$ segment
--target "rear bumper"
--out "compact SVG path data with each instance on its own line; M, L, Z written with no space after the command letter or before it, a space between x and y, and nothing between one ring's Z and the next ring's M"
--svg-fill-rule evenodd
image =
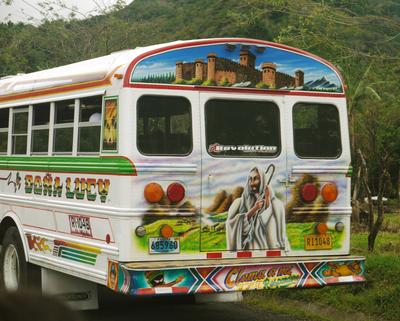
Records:
M151 262L122 263L109 260L108 269L108 287L118 292L133 295L185 294L204 293L211 293L280 288L299 288L322 287L328 285L332 285L365 282L365 257L343 256L343 257L283 258L270 259L214 260L191 261Z

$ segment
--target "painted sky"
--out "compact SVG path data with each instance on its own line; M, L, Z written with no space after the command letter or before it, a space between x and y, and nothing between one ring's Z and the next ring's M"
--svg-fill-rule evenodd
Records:
M240 45L238 45L232 50L227 50L224 44L217 45L213 45L179 49L168 52L148 58L141 62L134 70L134 79L139 79L148 75L162 74L175 71L177 61L188 62L193 62L197 59L202 59L206 62L208 53L215 53L218 57L222 57L239 62ZM266 47L265 51L261 53L257 53L256 46L250 46L250 51L256 55L256 60L255 64L257 69L261 69L261 64L265 62L274 62L277 66L277 71L294 76L295 71L300 69L304 72L305 76L304 82L313 81L324 77L330 82L339 87L340 82L335 72L329 67L309 57L279 49L270 47Z

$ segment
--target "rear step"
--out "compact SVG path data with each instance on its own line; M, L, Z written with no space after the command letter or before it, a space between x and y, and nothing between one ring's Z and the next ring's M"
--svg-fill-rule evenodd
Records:
M273 288L297 288L320 287L330 285L365 282L365 258L358 256L333 256L331 257L304 257L296 259L287 257L269 258L201 260L150 262L133 262L125 263L109 261L108 278L107 286L116 291L133 295L184 294L229 292Z

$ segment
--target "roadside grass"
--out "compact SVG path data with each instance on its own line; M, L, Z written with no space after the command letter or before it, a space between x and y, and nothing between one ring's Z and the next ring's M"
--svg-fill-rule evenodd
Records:
M400 283L398 278L400 273L400 231L390 232L383 230L377 237L374 253L369 253L367 249L367 232L353 233L351 237L351 254L366 256L366 284L347 285L314 289L282 289L245 292L245 303L267 310L283 313L310 320L399 320L400 312ZM389 226L397 226L400 222L400 214L385 214L385 220ZM397 230L390 227L390 231Z

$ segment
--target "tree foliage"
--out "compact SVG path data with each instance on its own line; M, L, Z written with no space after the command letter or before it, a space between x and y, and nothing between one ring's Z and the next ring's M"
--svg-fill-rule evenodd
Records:
M113 6L97 8L100 15L89 14L83 17L77 8L71 7L69 18L62 20L57 11L64 6L63 0L43 0L39 9L43 14L42 22L36 25L5 23L0 24L0 76L44 69L95 57L123 49L171 41L198 38L221 37L251 37L283 43L309 51L332 62L340 69L348 87L347 91L352 151L361 148L368 162L372 193L377 192L379 183L377 178L384 168L389 170L393 187L397 184L399 175L400 143L400 118L398 81L400 70L400 6L397 0L247 0L216 1L210 0L197 1L193 0L136 0L127 6L120 0ZM359 161L357 155L353 152L353 165L357 168ZM383 163L382 155L388 155ZM4 3L10 0L0 0Z

